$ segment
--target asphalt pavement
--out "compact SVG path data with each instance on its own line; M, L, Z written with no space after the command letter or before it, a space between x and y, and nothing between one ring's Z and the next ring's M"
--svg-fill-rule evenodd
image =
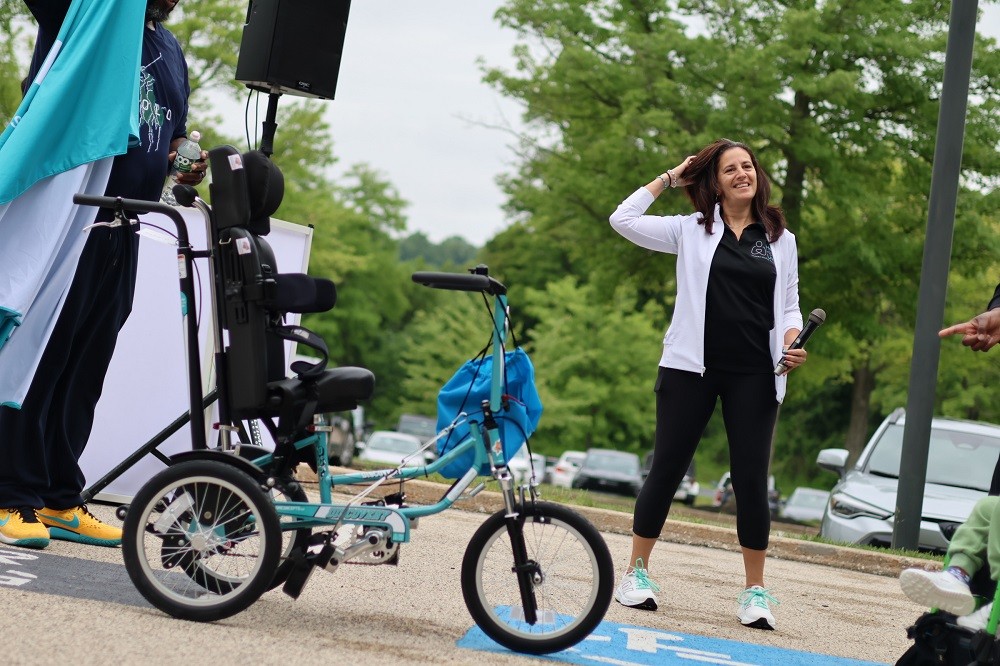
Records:
M832 664L839 658L892 664L910 644L904 631L924 610L903 597L896 578L901 569L916 562L878 553L806 543L775 534L767 569L768 585L781 604L773 608L779 628L772 632L744 628L735 619L735 600L744 578L734 530L670 520L653 554L650 571L662 587L658 612L636 611L613 603L596 635L573 651L542 658L516 654L474 640L477 631L463 603L459 580L460 559L472 533L493 509L497 498L484 491L462 508L421 519L397 566L344 565L335 574L317 570L296 601L277 590L267 593L247 611L219 622L199 623L176 620L149 606L136 592L122 565L120 550L55 541L44 551L0 547L0 612L9 631L0 662L13 665L58 664L228 664L273 663L322 664L338 661L396 664L529 664L552 660L573 663L652 663L797 664ZM630 516L619 512L580 509L602 531L620 574L628 557ZM598 650L611 644L613 633L634 656L608 656ZM432 488L411 481L407 486L412 504ZM678 647L699 639L719 639L709 649ZM92 511L114 523L113 507L95 504Z

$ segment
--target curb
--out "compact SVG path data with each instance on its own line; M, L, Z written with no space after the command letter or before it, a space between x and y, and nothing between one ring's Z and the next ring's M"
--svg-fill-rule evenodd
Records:
M815 542L783 536L781 530L772 530L769 542L768 557L833 567L896 578L903 569L915 567L930 570L939 570L942 566L939 562L881 552ZM740 552L735 529L667 518L660 541ZM632 514L593 507L571 506L574 510L586 517L599 531L630 536L632 532ZM470 512L491 514L503 508L502 496L499 492L483 490L474 497L460 500L453 508ZM443 494L443 484L418 480L407 480L405 484L407 500L414 504L430 504L438 501ZM316 477L310 468L302 464L297 473L298 480L307 486L316 483ZM333 473L347 473L355 470L336 468Z

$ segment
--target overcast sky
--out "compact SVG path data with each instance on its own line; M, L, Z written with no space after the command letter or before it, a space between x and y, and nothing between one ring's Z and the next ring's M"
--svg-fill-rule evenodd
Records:
M430 2L381 2L374 0L355 0L351 6L336 98L326 103L340 169L365 161L389 179L410 204L407 213L410 231L423 231L434 243L456 234L479 246L509 224L501 209L503 199L495 181L498 174L511 171L514 157L510 134L487 126L519 126L521 108L483 84L477 58L483 58L488 65L511 69L515 33L499 28L492 16L501 2L490 0L434 0ZM1000 38L1000 10L981 1L986 13L978 28L985 33ZM610 213L617 201L608 202Z
M496 175L509 170L513 158L511 134L490 127L520 125L520 107L483 84L477 58L506 67L513 62L514 32L501 29L492 18L500 2L477 0L434 0L430 2L384 2L357 0L351 5L336 97L328 103L335 150L342 168L365 161L387 176L410 204L408 215L410 231L423 231L434 243L458 234L478 246L505 227L501 194L495 183Z

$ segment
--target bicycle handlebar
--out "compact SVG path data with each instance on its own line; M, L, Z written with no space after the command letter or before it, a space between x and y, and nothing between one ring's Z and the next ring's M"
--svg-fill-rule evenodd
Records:
M187 230L185 222L179 211L173 206L160 202L130 199L119 197L100 196L81 194L75 194L72 201L76 204L127 211L137 213L160 213L170 218L177 228L179 241L182 245L187 245Z
M143 213L158 212L173 217L172 213L177 213L176 208L164 203L145 200L139 200L117 197L75 194L72 199L76 204L112 208L121 208L132 212Z
M475 292L486 292L492 295L498 295L505 294L507 290L503 284L488 275L438 272L417 272L412 274L413 281L431 288Z

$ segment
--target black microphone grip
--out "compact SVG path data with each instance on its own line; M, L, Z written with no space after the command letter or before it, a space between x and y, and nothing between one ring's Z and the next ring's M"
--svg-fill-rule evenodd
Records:
M817 308L811 312L803 328L798 335L788 347L788 349L798 349L803 348L808 340L818 327L824 323L826 318L826 314L824 310ZM785 374L789 369L782 359L779 361L774 370L774 374L779 376Z

